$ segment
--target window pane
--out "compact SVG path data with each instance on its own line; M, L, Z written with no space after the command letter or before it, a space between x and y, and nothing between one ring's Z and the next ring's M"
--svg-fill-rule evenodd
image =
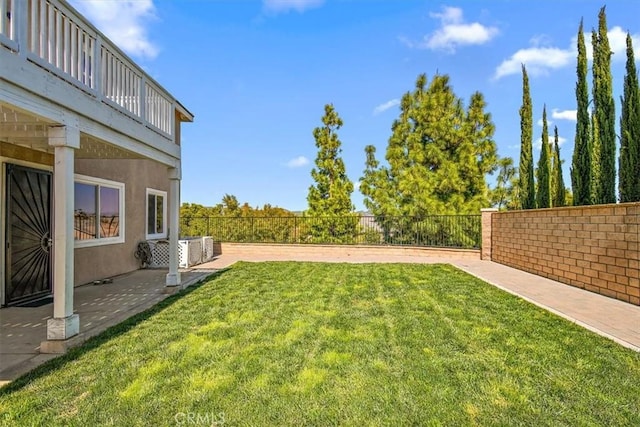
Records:
M120 202L120 192L118 188L100 187L100 238L116 237L119 236Z
M155 234L155 195L148 194L148 199L147 204L148 208L147 215L147 234Z
M159 195L156 195L156 233L163 233L164 229L163 223L164 219L163 212L164 214L164 205L163 196Z
M97 237L96 232L96 195L97 187L94 185L79 183L75 183L74 228L74 234L75 240L81 240L94 239Z

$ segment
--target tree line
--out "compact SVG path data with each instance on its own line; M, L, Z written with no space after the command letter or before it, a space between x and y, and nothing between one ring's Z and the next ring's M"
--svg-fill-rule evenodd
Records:
M601 7L598 17L598 29L593 29L591 34L593 57L591 70L592 82L592 92L590 97L587 80L588 76L587 52L582 20L579 25L577 40L577 79L575 92L577 104L575 141L570 172L572 192L566 191L562 178L562 164L559 158L557 126L555 130L554 152L550 159L545 107L543 111L543 125L542 146L534 181L534 171L532 151L532 115L530 91L526 67L522 65L523 98L520 110L521 130L521 145L518 187L519 207L523 209L542 208L564 205L569 202L576 206L640 201L640 87L636 70L632 40L629 31L626 37L626 64L618 135L616 133L615 106L611 70L611 54L606 17L606 8ZM616 152L618 138L621 143L616 174ZM618 189L616 198L616 175L618 179Z
M405 235L421 235L426 241L438 236L453 246L465 246L467 242L477 238L476 222L471 217L467 223L447 221L446 215L478 214L480 209L489 205L492 191L488 187L485 176L498 168L498 156L493 136L495 129L482 94L476 91L470 98L468 107L454 92L448 75L437 75L429 82L424 73L417 78L414 90L404 94L400 103L400 116L393 122L385 156L386 166L377 160L375 146L365 146L365 168L359 184L366 208L374 215L385 241L396 241L400 229ZM347 238L357 232L358 223L347 219L354 214L351 196L354 186L346 174L344 163L340 156L342 146L337 134L343 123L332 104L326 104L321 126L313 131L318 153L311 174L315 182L309 189L307 214L321 218L313 232L319 236L327 234ZM429 227L418 225L428 218Z

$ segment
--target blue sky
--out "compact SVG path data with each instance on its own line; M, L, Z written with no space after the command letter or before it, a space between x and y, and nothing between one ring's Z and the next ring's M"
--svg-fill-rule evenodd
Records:
M403 93L412 89L418 74L449 74L456 95L467 100L476 89L484 94L496 128L495 138L499 154L519 160L519 110L522 94L521 63L527 64L536 123L546 103L551 134L558 125L567 185L575 130L575 40L580 19L584 19L587 42L603 2L587 0L537 1L501 0L444 2L401 0L73 0L69 1L195 114L195 123L183 125L183 164L182 201L213 206L227 193L255 207L267 203L293 210L305 210L308 187L313 184L310 173L317 151L311 130L319 125L325 104L332 102L345 123L339 132L347 174L356 185L364 168L364 146L374 144L381 160L384 156L392 122L399 115L398 102ZM637 60L640 56L640 0L619 0L606 3L617 114L619 110L625 60L624 39L628 30L633 36ZM362 197L356 189L352 197L357 209L363 209ZM540 139L540 124L534 128L534 139Z

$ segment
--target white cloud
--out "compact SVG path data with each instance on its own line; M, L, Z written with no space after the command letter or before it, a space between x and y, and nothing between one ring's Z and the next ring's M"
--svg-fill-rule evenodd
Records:
M536 140L535 140L533 144L533 148L537 151L540 151L542 146L542 138L541 136ZM566 138L559 136L558 139L558 144L560 147L566 142ZM549 134L549 140L550 148L553 148L554 140L555 142L553 134Z
M324 0L263 0L263 7L265 11L275 14L288 12L292 10L302 13L307 10L321 6L324 2Z
M541 47L548 46L552 45L552 40L550 36L546 34L540 34L533 36L530 40L530 44L535 47Z
M565 110L561 111L557 109L553 109L552 112L552 118L556 119L563 120L577 121L577 110Z
M608 30L607 36L612 54L612 61L626 61L626 38L627 32L623 30L620 26L615 26ZM592 38L591 31L585 31L584 34L588 61L593 59ZM634 48L635 52L640 45L640 34L631 34L632 41ZM571 44L573 51L577 53L577 35L572 37ZM636 54L636 62L640 59Z
M386 102L375 107L373 111L373 115L377 115L395 106L401 105L400 104L400 100L398 99L393 99L391 100Z
M558 145L561 147L564 143L565 141L566 143L566 138L559 136L558 137ZM551 142L553 142L552 140Z
M415 43L407 37L405 36L398 36L398 40L407 47L413 49L411 48L418 47Z
M494 80L508 75L520 73L522 64L526 65L527 74L532 76L548 74L549 70L561 68L569 64L575 59L575 55L572 51L549 47L533 47L519 50L508 59L504 61L498 66L494 75Z
M299 156L289 160L286 164L286 166L290 168L297 168L305 166L309 164L309 160L305 157L303 156Z
M442 13L431 13L430 16L441 21L441 27L431 34L426 36L423 43L417 46L434 50L444 50L450 53L454 53L456 48L460 46L471 45L480 45L486 43L496 36L499 32L497 28L485 26L477 22L469 23L464 22L462 9L454 7L443 7Z
M156 10L152 0L70 0L71 4L84 15L101 31L119 47L127 53L133 56L149 58L155 58L159 52L159 48L149 40L147 27L149 23L157 19Z
M544 126L543 125L543 121L541 117L537 122L537 125L540 127ZM554 121L548 120L547 121L547 126L551 126L553 122Z
M549 43L548 39L543 36L537 36L531 39L532 47L519 50L508 59L503 61L495 70L494 80L508 75L520 73L522 63L526 66L528 74L533 76L540 75L547 75L551 70L562 68L568 65L575 65L577 54L577 35L572 37L570 45L567 49L547 46L540 46L540 42ZM626 61L626 33L620 26L614 26L607 32L613 61ZM592 60L593 56L590 31L584 31L585 45L588 59ZM640 45L640 34L632 34L632 41L635 48ZM636 61L640 61L640 57L636 57Z

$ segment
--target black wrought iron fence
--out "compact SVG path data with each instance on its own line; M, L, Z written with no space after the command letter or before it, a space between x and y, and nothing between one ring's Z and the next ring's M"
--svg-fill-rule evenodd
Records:
M435 215L418 218L410 217L379 217L364 215L352 215L339 217L306 217L302 216L280 217L181 217L180 235L184 237L203 236L211 236L218 242L267 243L394 245L463 248L480 248L481 234L481 226L480 215Z

